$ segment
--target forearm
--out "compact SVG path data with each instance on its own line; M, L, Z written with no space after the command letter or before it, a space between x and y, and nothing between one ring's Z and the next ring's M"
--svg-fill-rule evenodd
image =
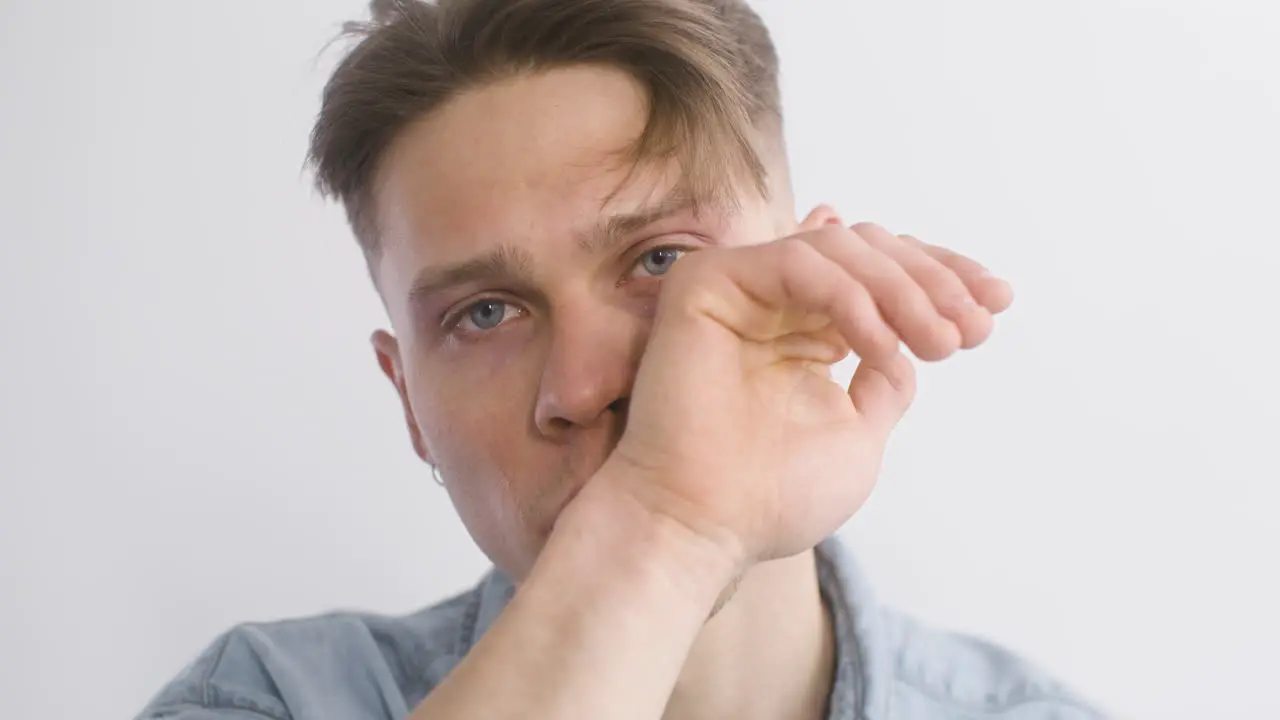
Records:
M657 520L623 495L589 485L562 515L532 571L501 616L453 672L416 710L413 720L449 720L453 718L537 718L549 720L610 717L619 720L659 719L693 642L733 571L717 551L694 538L685 527Z

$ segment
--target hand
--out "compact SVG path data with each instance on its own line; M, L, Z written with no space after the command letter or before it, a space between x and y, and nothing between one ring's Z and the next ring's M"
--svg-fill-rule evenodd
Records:
M907 236L896 236L875 225L861 224L849 229L831 225L762 245L706 250L684 257L665 278L652 333L633 388L627 428L609 462L608 480L660 517L676 521L723 550L739 570L760 562L809 550L851 517L869 496L879 471L887 438L914 398L915 370L899 348L904 345L921 360L936 361L983 342L990 334L994 315L1010 305L1011 289L972 260ZM830 380L829 368L853 351L861 362L847 391Z

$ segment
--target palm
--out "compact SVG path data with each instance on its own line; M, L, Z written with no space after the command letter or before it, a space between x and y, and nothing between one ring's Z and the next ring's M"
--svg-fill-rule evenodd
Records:
M631 418L623 451L631 455L642 454L641 463L688 469L677 476L660 476L661 490L698 518L738 537L761 540L746 550L757 560L784 556L812 547L859 508L873 487L883 446L883 434L874 431L846 392L828 377L828 363L846 355L849 349L836 336L824 331L799 332L805 323L780 323L773 338L743 338L739 330L708 323L698 330L657 336L642 362L633 395ZM679 362L668 361L665 338L679 341Z

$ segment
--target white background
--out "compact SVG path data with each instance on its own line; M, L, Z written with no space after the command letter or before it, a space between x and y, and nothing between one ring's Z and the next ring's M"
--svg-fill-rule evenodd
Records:
M1280 718L1277 552L1280 547L1276 336L1280 331L1280 8L1262 0L1003 2L759 2L782 50L795 175L802 205L833 202L850 222L869 219L976 256L1015 282L1019 300L987 348L924 371L921 399L894 441L878 492L847 531L886 599L941 625L982 633L1028 654L1121 716L1137 718ZM241 620L307 615L339 607L406 612L472 583L485 566L445 498L411 454L393 394L377 371L365 338L384 318L338 209L318 202L302 169L306 138L333 54L316 58L341 21L364 15L358 0L6 1L0 7L0 718L126 718L216 634Z

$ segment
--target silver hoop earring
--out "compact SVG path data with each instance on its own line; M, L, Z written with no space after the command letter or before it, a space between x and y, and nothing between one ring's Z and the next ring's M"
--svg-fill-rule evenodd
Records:
M444 486L444 482L441 474L437 465L431 465L431 472L434 480L436 484L442 487Z

